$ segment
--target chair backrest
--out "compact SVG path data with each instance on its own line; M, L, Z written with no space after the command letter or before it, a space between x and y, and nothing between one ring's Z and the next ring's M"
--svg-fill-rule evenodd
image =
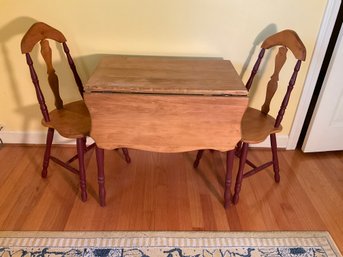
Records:
M292 92L297 76L299 69L300 71L301 62L306 60L306 49L303 43L297 34L297 33L292 30L284 30L269 37L263 42L261 46L261 50L252 71L249 79L246 85L247 90L250 90L254 78L258 70L260 65L266 49L268 49L279 46L279 48L275 58L275 63L274 72L271 77L268 83L265 101L261 109L261 113L268 114L270 108L270 104L273 97L278 87L279 74L282 68L286 61L287 56L286 56L288 49L292 52L296 60L296 62L293 73L291 76L287 89L279 110L275 123L274 127L279 127L280 125L290 98L291 90Z
M70 54L69 48L66 43L66 39L63 34L59 31L48 25L42 22L37 22L31 26L22 39L21 44L21 52L26 55L26 60L29 67L32 81L35 87L37 97L40 107L42 113L45 121L50 121L49 114L36 72L34 68L32 59L30 53L37 43L40 43L41 49L41 54L45 62L47 67L48 81L55 98L55 105L57 109L63 109L63 102L60 96L59 89L59 81L52 63L52 51L48 40L53 40L63 45L63 49L74 77L77 86L82 98L84 90L82 83L80 78L77 72L74 62Z

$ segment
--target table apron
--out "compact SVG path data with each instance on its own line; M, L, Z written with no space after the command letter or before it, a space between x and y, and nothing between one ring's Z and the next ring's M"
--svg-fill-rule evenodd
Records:
M138 94L96 93L86 92L83 97L90 112L92 122L90 135L100 148L106 149L127 148L159 152L182 152L203 149L211 149L225 151L233 149L241 137L240 125L242 116L248 105L248 98L244 96L213 96Z

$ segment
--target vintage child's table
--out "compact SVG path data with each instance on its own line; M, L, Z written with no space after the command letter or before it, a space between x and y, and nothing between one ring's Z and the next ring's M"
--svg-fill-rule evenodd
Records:
M182 152L203 149L211 149L221 151L228 151L228 163L225 186L225 206L230 203L230 188L232 168L233 150L240 139L240 122L248 103L247 90L230 61L217 58L152 57L142 56L120 56L112 55L103 58L86 84L84 98L91 115L91 136L97 144L97 154L99 181L99 189L100 205L105 206L104 167L104 149L129 148L160 152Z

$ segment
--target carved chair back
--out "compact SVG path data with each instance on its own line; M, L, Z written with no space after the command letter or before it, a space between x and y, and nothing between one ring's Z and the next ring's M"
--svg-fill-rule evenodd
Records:
M21 42L21 52L26 55L26 60L29 67L32 81L34 85L37 97L43 117L46 122L50 121L49 113L45 101L39 82L39 80L32 61L30 54L34 47L39 44L41 48L41 54L46 64L48 77L48 82L55 98L55 106L58 110L63 108L63 102L60 95L59 88L59 81L52 63L52 51L48 40L53 40L62 44L64 52L68 61L70 69L71 69L77 86L82 98L84 90L82 83L77 71L66 42L67 40L61 32L42 22L37 22L31 26L24 36Z
M247 90L249 90L253 83L254 78L258 70L266 50L275 47L279 47L275 59L275 63L274 72L271 77L268 83L267 88L266 94L265 101L261 108L261 112L267 115L270 109L270 104L273 97L278 87L279 74L286 61L287 57L287 51L290 50L293 54L296 60L296 62L293 73L290 79L287 89L276 118L275 125L276 128L280 126L282 120L287 106L288 104L291 92L293 89L297 76L302 61L305 61L306 57L306 49L304 45L298 35L292 30L284 30L269 37L262 43L260 52L257 60L254 66L249 79L246 85Z

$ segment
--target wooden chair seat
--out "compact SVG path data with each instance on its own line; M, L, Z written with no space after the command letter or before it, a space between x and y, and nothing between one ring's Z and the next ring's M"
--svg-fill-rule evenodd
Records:
M43 126L55 129L62 136L68 138L82 138L89 135L91 125L91 121L89 112L83 100L72 102L71 103L65 104L63 109L56 109L50 112L49 111L50 121L46 122L43 118L42 122Z
M250 144L254 144L262 142L271 134L280 132L282 129L281 125L277 128L274 127L275 123L275 119L271 116L263 113L259 110L249 107L248 107L243 116L241 123L241 129L242 137L241 141Z

